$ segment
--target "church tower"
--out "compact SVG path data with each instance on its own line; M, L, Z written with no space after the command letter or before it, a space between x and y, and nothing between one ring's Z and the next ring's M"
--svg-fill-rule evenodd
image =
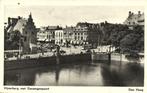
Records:
M33 21L32 14L30 13L29 17L24 28L24 36L25 34L24 43L24 53L26 50L27 54L29 52L30 53L31 51L31 53L37 50L35 48L37 41L37 34L36 27Z

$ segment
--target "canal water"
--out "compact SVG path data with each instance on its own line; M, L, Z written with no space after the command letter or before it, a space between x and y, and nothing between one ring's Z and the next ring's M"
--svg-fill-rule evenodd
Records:
M4 72L4 85L17 85L37 86L143 86L144 84L144 68L142 64L134 62L134 63L113 62L110 64L109 64L102 62L85 62L87 63L77 64L67 64L55 65L40 67L28 68L12 70L8 70Z

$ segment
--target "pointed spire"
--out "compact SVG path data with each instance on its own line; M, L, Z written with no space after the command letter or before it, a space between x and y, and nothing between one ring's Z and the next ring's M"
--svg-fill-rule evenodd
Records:
M30 18L32 18L32 15L30 11L29 19Z
M27 21L27 22L31 28L32 25L33 27L34 25L34 24L31 12L30 11L29 17Z
M33 20L31 12L30 12L29 16L28 21L33 22Z

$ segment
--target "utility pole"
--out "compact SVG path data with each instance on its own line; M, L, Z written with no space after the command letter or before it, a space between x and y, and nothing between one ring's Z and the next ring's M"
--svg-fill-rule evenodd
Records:
M18 58L21 59L21 35L18 37L20 37L19 40L19 51Z

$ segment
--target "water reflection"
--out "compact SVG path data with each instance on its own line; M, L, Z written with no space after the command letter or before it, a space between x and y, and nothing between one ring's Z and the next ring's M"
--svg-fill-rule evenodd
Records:
M141 65L140 63L126 63L128 64L123 64L122 66L122 64L117 67L118 66L114 67L112 64L111 66L105 65L101 66L103 67L103 71L102 69L101 71L103 77L103 81L104 85L109 86L143 86L144 84L144 69Z
M102 63L84 64L73 64L59 65L55 65L43 67L30 68L22 69L17 70L5 71L4 80L4 85L27 85L46 86L143 86L144 78L144 69L141 65L137 63L133 63L121 64L121 66L119 62L114 62L109 65L109 64Z

